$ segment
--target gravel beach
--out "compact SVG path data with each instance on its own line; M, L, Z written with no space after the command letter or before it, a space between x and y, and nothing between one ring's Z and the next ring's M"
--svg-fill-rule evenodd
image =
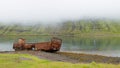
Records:
M52 61L59 61L63 62L76 63L90 63L94 61L94 62L101 63L106 63L119 64L120 62L120 57L110 57L98 55L84 54L71 53L65 52L57 52L53 53L40 51L7 51L3 52L0 52L0 54L5 54L3 53L8 54L28 54L33 55L41 59L44 59Z

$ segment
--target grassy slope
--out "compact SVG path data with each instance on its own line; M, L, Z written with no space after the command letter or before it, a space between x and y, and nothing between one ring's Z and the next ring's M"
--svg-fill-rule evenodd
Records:
M84 20L71 21L67 21L59 23L54 24L50 23L45 25L41 24L28 25L28 26L17 24L9 24L11 25L5 24L7 25L0 23L0 35L72 35L77 36L84 35L82 36L91 35L101 35L99 36L104 35L120 35L120 23L119 23L120 21L104 20L105 19L101 20L102 19L94 20L86 20L82 19Z
M93 62L89 64L82 64L84 63L75 64L63 62L57 62L45 60L39 59L37 57L26 54L0 54L0 68L120 68L120 65L108 64L102 64L98 63L100 64Z

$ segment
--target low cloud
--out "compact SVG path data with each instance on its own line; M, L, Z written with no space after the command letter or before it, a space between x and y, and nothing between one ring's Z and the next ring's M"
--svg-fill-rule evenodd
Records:
M1 22L12 23L10 22L19 23L19 22L26 23L34 22L39 23L52 23L59 22L65 20L75 20L80 19L85 17L86 18L102 18L119 19L120 17L120 13L119 15L120 9L120 1L118 0L4 0L0 1L0 20Z

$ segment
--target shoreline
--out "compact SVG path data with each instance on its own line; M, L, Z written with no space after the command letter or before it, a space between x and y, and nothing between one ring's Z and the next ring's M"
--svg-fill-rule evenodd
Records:
M48 34L0 34L0 36L58 36L71 37L92 37L90 36L99 37L120 37L120 33L100 33L102 34L94 33L80 33L82 34L71 35L67 34L69 35L61 34L52 34L54 35Z
M57 52L53 53L40 51L2 51L4 52L0 52L0 54L29 54L37 57L41 59L44 59L52 61L58 61L72 63L89 63L93 62L100 63L107 63L110 64L108 63L113 64L120 64L120 57L111 57L99 55L86 54L82 53L78 54L79 53L75 53L61 52Z
M90 55L99 55L99 56L106 56L106 57L120 57L120 54L118 54L120 51L116 50L116 51L60 51L60 52L67 52L67 53L76 53L76 54L90 54ZM116 54L114 54L110 52L113 52L116 53ZM116 55L117 54L117 55Z
M104 52L104 53L98 51L97 52L94 51L94 52L93 51L92 52L88 52L88 51L58 51L53 53L74 53L74 54L89 54L90 55L106 56L106 57L119 57L120 58L120 56L117 55L113 55L113 54L106 54L106 53L110 53L109 51L108 52ZM7 53L8 52L9 53L9 52L16 52L15 50L11 50L11 51L0 51L0 53ZM22 50L22 51L34 51L34 50ZM115 51L115 53L118 51ZM50 53L50 52L47 52L47 53ZM99 55L98 52L99 52ZM42 51L41 51L42 52ZM44 51L43 51L44 52ZM105 53L105 54L104 54Z

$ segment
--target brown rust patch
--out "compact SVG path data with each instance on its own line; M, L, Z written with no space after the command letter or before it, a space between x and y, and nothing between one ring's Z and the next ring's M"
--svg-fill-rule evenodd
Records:
M33 43L26 43L25 39L22 38L18 39L18 42L13 44L13 49L18 50L32 50L33 48L37 51L40 50L44 51L53 52L59 51L62 44L62 40L58 38L54 37L50 40L52 41L47 42Z

